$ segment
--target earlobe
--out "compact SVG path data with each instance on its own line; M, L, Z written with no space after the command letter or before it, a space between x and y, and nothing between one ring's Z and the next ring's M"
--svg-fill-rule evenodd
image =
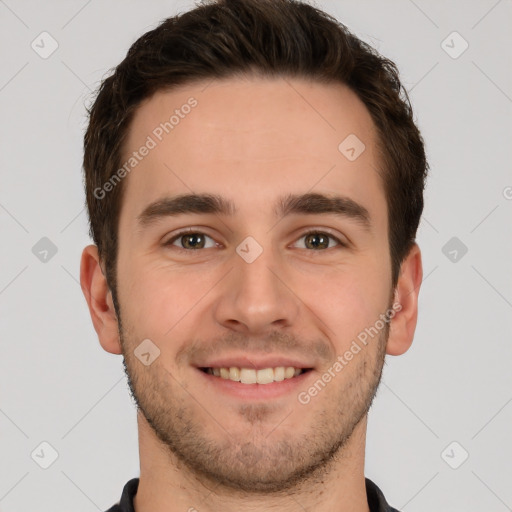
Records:
M80 269L80 284L88 305L92 321L102 347L108 352L114 354L121 354L122 352L119 336L117 317L108 285L101 268L98 251L96 245L90 245L85 247L82 253Z
M402 263L400 273L395 292L395 306L400 305L394 309L399 309L392 319L390 325L389 337L386 348L386 353L390 355L400 355L406 352L410 347L412 343L417 322L418 308L418 300L419 292L423 276L421 253L419 246L415 243Z

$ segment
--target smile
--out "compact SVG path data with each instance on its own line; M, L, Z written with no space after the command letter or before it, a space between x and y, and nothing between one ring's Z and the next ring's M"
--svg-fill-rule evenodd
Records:
M230 380L235 382L239 382L243 384L268 384L294 378L310 370L309 368L303 368L287 367L279 366L281 367L259 369L249 368L229 367L211 368L200 368L203 372L225 380Z

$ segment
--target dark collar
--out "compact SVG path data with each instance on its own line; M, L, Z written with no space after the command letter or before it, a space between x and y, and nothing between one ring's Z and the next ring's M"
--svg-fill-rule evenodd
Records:
M382 492L377 485L367 478L365 478L367 496L370 512L398 512L397 510L389 506ZM139 483L139 478L133 478L126 483L123 489L122 496L120 502L112 507L106 512L134 512L133 499L137 491Z

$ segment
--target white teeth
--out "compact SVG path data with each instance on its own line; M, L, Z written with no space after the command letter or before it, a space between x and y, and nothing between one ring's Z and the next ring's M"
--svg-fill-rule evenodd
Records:
M229 379L235 381L240 381L240 372L239 368L235 367L230 367L229 372Z
M265 369L261 369L256 371L256 377L257 383L262 384L266 384L270 383L274 381L274 370L271 368L267 368Z
M294 377L295 373L295 369L292 367L287 367L285 370L285 378L290 378Z
M274 369L274 380L277 381L283 381L285 377L285 368L283 367L278 367Z
M289 367L284 367L268 368L256 370L251 368L244 368L232 367L228 368L223 367L219 368L208 368L206 373L225 379L243 383L246 384L266 384L274 382L279 382L300 375L304 370L299 368Z
M255 370L251 369L241 368L240 373L240 381L245 384L252 384L257 383L257 375Z

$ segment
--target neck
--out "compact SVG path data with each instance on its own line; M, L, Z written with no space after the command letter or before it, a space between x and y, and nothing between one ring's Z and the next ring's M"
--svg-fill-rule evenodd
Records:
M292 490L280 493L268 494L240 492L225 487L220 483L194 473L171 453L164 446L147 423L141 412L137 416L139 432L140 474L138 491L134 499L135 512L211 512L221 510L225 512L247 512L257 510L280 510L284 512L292 511L313 510L317 512L369 512L366 493L364 473L364 462L367 416L362 419L347 442L334 456L328 467L321 468Z

